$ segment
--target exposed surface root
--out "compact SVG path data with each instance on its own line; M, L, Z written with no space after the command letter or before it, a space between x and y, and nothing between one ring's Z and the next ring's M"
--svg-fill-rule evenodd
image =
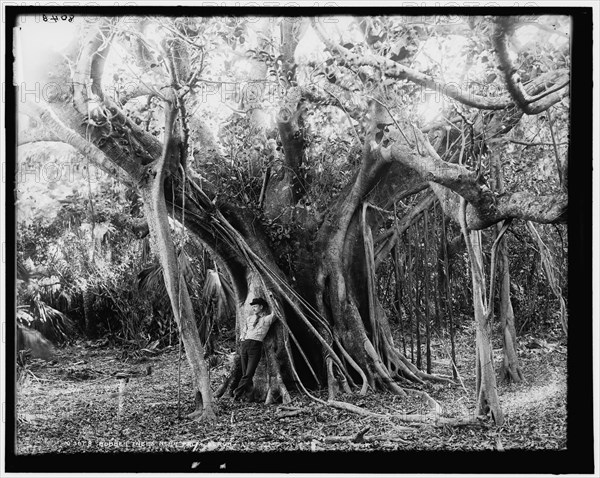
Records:
M441 412L441 407L434 401L430 398L437 406L435 413L425 414L385 414L373 412L352 404L345 402L329 400L325 403L334 408L354 413L360 415L377 418L390 419L395 419L409 423L415 423L453 426L454 425L476 424L478 420L470 418L466 419L463 418L459 419L440 416L438 410ZM405 432L411 428L404 427Z
M273 404L280 397L282 404L287 404L291 403L291 398L286 386L285 386L281 380L279 383L271 384L268 389L267 394L265 401L266 405Z
M187 415L187 419L188 418L192 420L209 424L215 423L217 419L216 415L211 406L210 408L206 408L202 410L197 410Z

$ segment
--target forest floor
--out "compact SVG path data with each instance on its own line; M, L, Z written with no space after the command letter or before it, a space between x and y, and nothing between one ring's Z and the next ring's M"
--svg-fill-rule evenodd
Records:
M566 339L550 335L542 339L526 336L519 339L519 356L525 380L522 384L498 385L505 421L501 427L493 426L490 419L476 419L474 424L463 426L442 426L434 420L424 425L405 423L400 417L406 413L424 413L423 407L414 401L387 393L369 393L365 396L340 396L336 398L382 414L388 414L389 418L363 416L319 404L296 392L292 393L294 411L276 404L237 402L228 397L216 400L217 423L212 426L185 418L194 408L188 364L184 357L181 363L181 419L178 419L178 347L169 347L154 356L126 352L102 342L80 342L57 350L55 364L34 359L21 372L16 389L17 399L16 454L100 452L226 451L415 450L507 450L511 449L558 450L566 448L566 364L567 358ZM461 332L457 361L463 385L432 385L425 389L443 408L442 416L462 419L474 417L474 342L472 329ZM433 343L433 373L452 375L445 344ZM222 355L223 360L210 369L214 391L227 374L227 355ZM132 377L120 393L117 372L128 372ZM499 343L493 343L497 370L500 364L501 351ZM354 438L368 427L363 440ZM296 411L295 416L283 416Z

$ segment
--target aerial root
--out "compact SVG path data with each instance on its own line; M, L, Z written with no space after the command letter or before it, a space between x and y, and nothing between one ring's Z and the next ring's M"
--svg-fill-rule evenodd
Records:
M338 348L341 352L343 357L350 365L360 376L362 380L362 384L360 394L362 396L366 395L369 385L367 377L365 373L362 369L345 349L336 337L334 335L334 341Z
M455 383L453 379L448 376L439 375L426 373L420 370L405 357L393 344L388 336L382 336L383 347L385 347L385 352L391 365L393 363L398 370L395 372L414 382L425 384L424 380L451 384Z

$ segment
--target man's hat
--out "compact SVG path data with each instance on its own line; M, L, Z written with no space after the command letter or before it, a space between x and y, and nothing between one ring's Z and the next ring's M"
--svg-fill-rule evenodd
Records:
M260 305L264 307L268 307L268 305L267 301L262 298L258 297L259 298L254 298L250 303L250 305Z

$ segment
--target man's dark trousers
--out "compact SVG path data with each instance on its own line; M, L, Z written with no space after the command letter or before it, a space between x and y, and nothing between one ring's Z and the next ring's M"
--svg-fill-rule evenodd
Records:
M252 389L252 380L261 357L263 343L257 340L247 339L241 343L241 355L240 353L242 372L243 374L238 386L233 393L235 398Z

